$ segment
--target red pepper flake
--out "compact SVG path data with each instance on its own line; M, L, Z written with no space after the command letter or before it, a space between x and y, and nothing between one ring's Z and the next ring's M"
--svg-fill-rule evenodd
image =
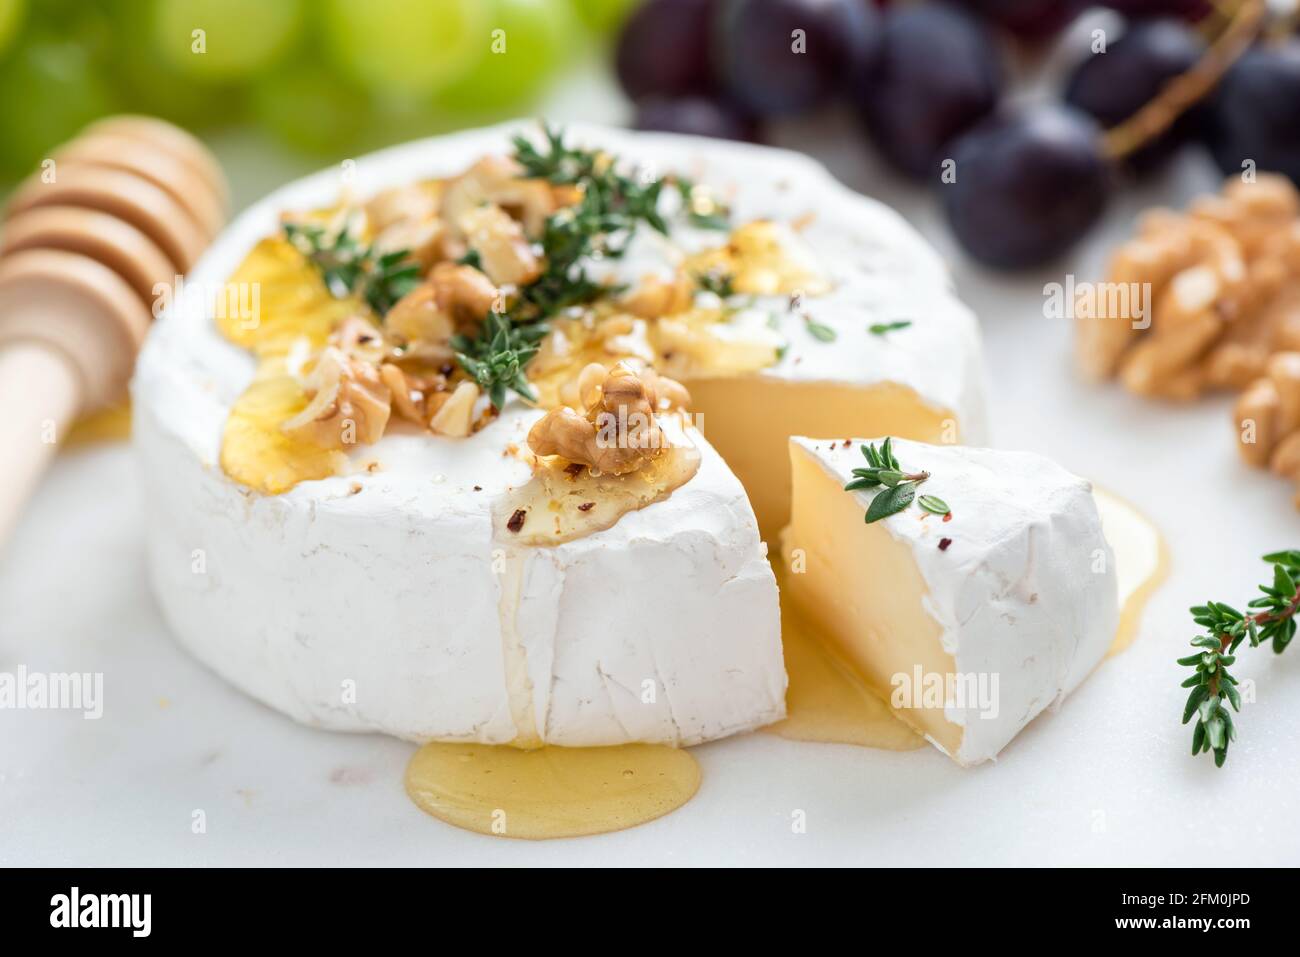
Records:
M948 547L953 543L951 538L943 537L939 542L938 546L941 551L946 551Z
M506 526L508 530L514 533L518 533L523 527L527 514L526 509L516 509L508 521Z
M579 510L585 512L590 510L597 504L593 501L589 501L581 504L578 506Z
M952 517L952 512L950 511L945 513L942 520L945 522L951 521Z

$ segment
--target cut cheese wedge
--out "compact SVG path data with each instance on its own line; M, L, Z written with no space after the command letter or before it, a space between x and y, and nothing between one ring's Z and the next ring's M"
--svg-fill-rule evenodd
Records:
M889 699L901 717L962 765L993 759L1036 715L1074 689L1105 655L1118 625L1116 566L1088 483L1038 455L894 440L893 451L905 473L930 472L916 493L938 496L952 511L942 516L916 505L869 524L863 519L879 488L845 492L855 469L869 466L860 449L869 440L829 441L797 438L790 442L793 488L792 519L783 536L786 599L797 602L877 693Z

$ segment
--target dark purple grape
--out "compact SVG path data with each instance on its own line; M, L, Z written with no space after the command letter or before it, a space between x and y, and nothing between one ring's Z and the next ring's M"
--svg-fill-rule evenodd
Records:
M962 4L982 17L995 23L1020 39L1031 41L1042 41L1056 35L1077 17L1083 6L1080 0L961 0Z
M1211 11L1213 0L1099 0L1100 4L1118 12L1127 18L1133 20L1161 17L1176 17L1192 22L1199 21Z
M650 0L638 8L627 20L620 35L615 56L616 73L624 90L631 99L638 99L646 95L677 96L709 93L715 86L711 63L711 33L717 3L713 0Z
M1104 208L1111 185L1111 169L1100 149L1100 128L1088 115L1067 106L1045 105L1011 116L990 119L962 137L953 147L955 181L941 186L949 223L960 242L974 259L999 269L1023 269L1047 263L1069 249L1097 220Z
M1175 19L1159 19L1134 23L1102 53L1095 53L1076 67L1067 84L1065 101L1093 116L1106 129L1127 119L1156 96L1169 81L1192 68L1204 53L1205 45L1199 34L1184 21ZM1127 158L1126 164L1139 173L1145 173L1158 167L1196 133L1199 114L1190 110L1162 135Z
M1208 141L1217 164L1226 173L1241 173L1245 160L1252 160L1259 170L1283 172L1300 185L1300 39L1291 37L1283 41L1256 46L1247 51L1227 72L1211 105Z
M982 23L964 11L941 4L926 4L890 10L884 16L881 53L872 64L853 78L850 94L877 146L892 163L917 178L937 174L941 148L994 110L1002 90L1002 69L995 40Z
M842 88L853 71L865 68L876 52L879 43L878 14L865 0L722 0L714 34L717 71L727 93L738 105L757 116L794 114L817 107Z
M728 104L702 97L647 97L637 102L633 128L640 130L679 133L735 140L757 141L758 133L755 121Z

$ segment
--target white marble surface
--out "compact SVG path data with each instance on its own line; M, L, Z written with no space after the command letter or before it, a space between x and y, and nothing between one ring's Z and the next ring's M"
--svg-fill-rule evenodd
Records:
M642 828L595 838L537 844L477 836L428 819L405 798L401 777L412 747L396 740L310 731L241 696L180 651L167 635L145 582L139 517L145 508L126 448L108 446L66 453L58 460L0 560L0 670L103 671L105 714L96 722L69 711L0 711L0 864L403 864L1114 864L1300 864L1300 653L1245 652L1237 670L1255 681L1257 698L1239 718L1240 737L1224 770L1189 754L1190 735L1180 724L1182 670L1174 664L1193 632L1185 607L1207 598L1244 602L1261 577L1263 551L1300 545L1300 523L1285 483L1239 465L1223 398L1179 408L1145 404L1114 389L1084 386L1071 374L1069 324L1043 318L1043 284L1074 270L1080 279L1096 276L1104 250L1146 202L1178 203L1218 180L1204 159L1189 155L1162 181L1123 196L1079 255L1043 273L1010 280L985 273L961 260L927 191L896 181L877 166L848 118L831 117L780 133L780 143L818 154L846 183L899 207L953 262L960 293L982 318L993 387L991 416L997 445L1041 452L1138 504L1165 531L1173 556L1173 576L1150 605L1134 649L1102 666L1059 711L1035 721L994 764L963 771L934 750L899 753L788 742L761 733L697 748L705 779L699 796L682 810ZM555 119L619 120L618 100L575 79L550 105ZM238 142L227 146L243 201L254 198L248 183L271 185L299 170ZM206 833L191 832L196 809L206 814ZM790 826L797 811L806 812L806 834Z

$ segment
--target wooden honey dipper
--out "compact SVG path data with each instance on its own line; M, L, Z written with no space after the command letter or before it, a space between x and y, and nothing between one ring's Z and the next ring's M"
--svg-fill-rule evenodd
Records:
M97 122L51 154L51 160L13 193L0 228L0 448L8 465L0 476L0 546L4 542L23 505L74 418L121 401L157 300L156 283L170 286L191 267L224 224L228 208L228 188L221 168L195 137L161 120L140 116L115 116Z

